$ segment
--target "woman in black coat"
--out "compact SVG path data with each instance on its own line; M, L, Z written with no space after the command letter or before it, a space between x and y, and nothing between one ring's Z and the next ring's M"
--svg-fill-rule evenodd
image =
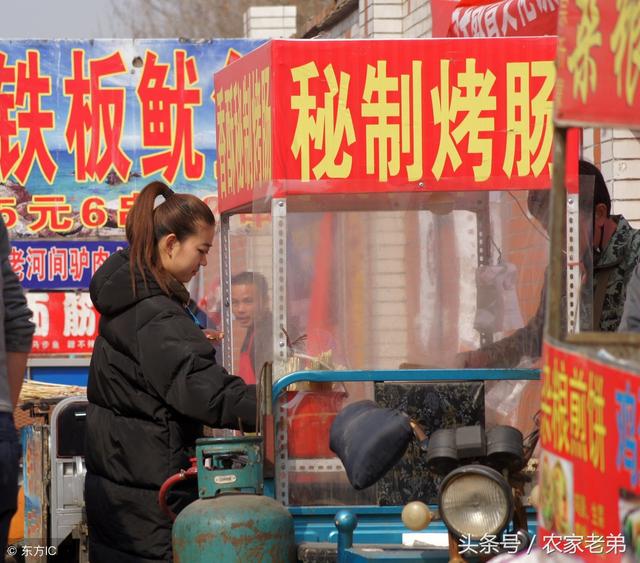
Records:
M127 217L126 232L129 248L112 255L94 275L90 288L92 301L101 315L99 333L92 356L88 384L88 401L85 498L89 529L90 559L92 563L171 561L171 521L160 509L157 502L159 488L168 477L188 467L195 441L201 434L202 425L250 429L255 425L256 411L255 387L228 373L216 363L214 349L188 308L189 296L184 286L207 261L206 257L213 240L215 224L214 216L206 204L194 196L174 193L161 182L153 182L143 189ZM180 498L171 503L174 510L181 508Z

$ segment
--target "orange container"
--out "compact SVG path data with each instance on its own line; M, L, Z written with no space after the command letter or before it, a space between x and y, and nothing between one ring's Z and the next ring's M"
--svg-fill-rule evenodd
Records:
M22 486L19 487L18 496L17 510L10 522L9 534L8 535L9 544L16 543L24 539L24 510L25 506L24 495Z
M344 391L325 390L327 391L286 391L287 434L288 446L288 455L292 458L330 458L336 456L329 448L330 428L337 414L341 409L346 395Z

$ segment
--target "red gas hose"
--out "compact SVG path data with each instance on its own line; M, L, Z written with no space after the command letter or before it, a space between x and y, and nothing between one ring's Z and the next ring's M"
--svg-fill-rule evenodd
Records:
M159 492L158 502L163 512L174 521L175 521L177 515L170 509L166 501L166 496L171 488L178 482L197 476L197 458L189 458L192 464L189 468L169 477L162 485Z

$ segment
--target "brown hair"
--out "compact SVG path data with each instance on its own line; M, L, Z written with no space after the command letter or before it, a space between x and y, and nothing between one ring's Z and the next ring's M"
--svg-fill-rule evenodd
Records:
M215 218L210 208L200 199L193 195L175 193L163 182L155 181L150 183L140 192L128 214L125 230L130 249L130 267L133 290L136 294L136 271L141 274L145 287L147 286L146 271L150 272L165 293L170 294L169 277L162 267L158 254L157 243L163 236L173 233L180 242L197 232L199 224L208 225L215 225ZM160 205L154 206L158 195L164 198Z

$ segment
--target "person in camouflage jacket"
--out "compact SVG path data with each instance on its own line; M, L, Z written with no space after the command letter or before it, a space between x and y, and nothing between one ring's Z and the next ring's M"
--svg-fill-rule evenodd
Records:
M622 320L618 328L619 331L640 332L640 262L633 271L631 278L627 286L627 289Z
M580 161L580 177L590 176L594 177L593 270L593 299L584 299L585 303L594 304L588 310L592 319L591 323L598 331L616 331L621 322L625 305L626 289L640 257L640 230L633 229L623 215L610 215L611 200L601 172L591 163ZM535 314L526 325L509 336L475 351L461 355L464 367L514 367L525 357L536 359L540 357L542 348L546 294L546 275L539 304ZM535 197L537 192L533 192L528 201L529 211L546 227L548 213L548 192L544 192L545 197ZM640 272L638 272L638 300L640 304ZM637 328L640 332L640 309L639 305ZM584 307L581 314L584 323Z
M599 325L598 329L602 331L616 331L620 325L623 314L628 285L638 262L640 251L640 231L632 228L622 215L610 217L617 222L617 228L605 249L594 265L594 294L597 293L598 273L611 269L607 282Z

